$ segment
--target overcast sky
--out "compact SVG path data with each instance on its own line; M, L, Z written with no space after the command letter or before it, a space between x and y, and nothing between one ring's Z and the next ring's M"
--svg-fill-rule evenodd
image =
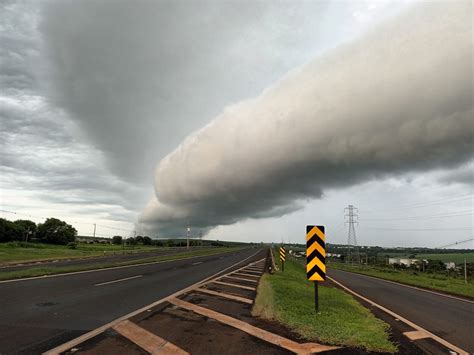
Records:
M350 203L359 208L358 244L390 246L441 246L473 237L474 182L473 131L473 35L471 2L347 1L280 2L232 1L16 1L1 1L0 31L1 217L10 219L29 218L39 223L47 216L62 218L75 226L81 235L91 235L96 222L98 236L133 235L133 231L154 237L183 236L188 225L195 236L201 231L209 238L223 240L304 242L305 224L325 224L330 242L345 243L347 236L343 209ZM474 247L472 242L461 246Z

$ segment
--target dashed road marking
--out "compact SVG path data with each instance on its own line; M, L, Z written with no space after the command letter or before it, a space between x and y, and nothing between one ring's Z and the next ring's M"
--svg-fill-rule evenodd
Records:
M143 275L138 275L136 276L135 276L119 279L106 282L96 284L93 286L101 286L115 283L120 282L121 282L134 279L143 277Z

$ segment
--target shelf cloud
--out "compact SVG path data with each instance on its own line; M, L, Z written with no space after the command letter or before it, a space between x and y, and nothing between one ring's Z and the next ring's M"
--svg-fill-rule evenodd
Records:
M467 1L419 4L361 37L337 48L292 71L257 97L231 105L207 125L189 136L170 154L159 162L154 175L155 194L143 211L138 222L141 229L163 236L182 235L186 225L207 230L216 226L230 224L246 219L281 216L300 209L305 199L320 198L328 188L345 187L369 180L416 171L420 172L442 168L455 168L473 159L473 31L471 22L472 4Z

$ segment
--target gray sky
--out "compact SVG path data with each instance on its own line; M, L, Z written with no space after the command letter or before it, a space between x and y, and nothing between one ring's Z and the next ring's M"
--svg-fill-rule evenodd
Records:
M375 245L438 246L473 236L472 65L472 3L437 2L420 4L398 1L307 2L125 1L60 1L48 2L2 1L0 102L1 122L1 216L11 219L56 216L74 224L81 234L91 234L95 222L101 235L130 234L135 228L152 236L183 235L187 224L193 225L192 234L204 230L211 239L302 242L306 224L325 224L332 242L345 242L344 207L351 203L359 207L358 243Z

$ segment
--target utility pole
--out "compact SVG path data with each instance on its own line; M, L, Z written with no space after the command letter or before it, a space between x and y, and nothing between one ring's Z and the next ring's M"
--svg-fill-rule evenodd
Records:
M189 249L189 245L190 231L191 230L190 227L187 227L187 249Z
M360 263L360 259L359 250L357 243L356 233L355 228L355 224L359 224L356 219L358 218L357 209L353 205L349 205L345 210L348 213L344 215L349 219L344 223L349 225L348 229L347 250L347 255L348 261L349 259L352 265L355 258L356 264Z
M96 223L94 223L94 229L93 234L93 238L95 238L96 230Z
M199 245L202 246L202 230L200 230L199 233Z
M25 241L25 248L29 247L28 246L28 239L30 228L28 227L26 232Z

